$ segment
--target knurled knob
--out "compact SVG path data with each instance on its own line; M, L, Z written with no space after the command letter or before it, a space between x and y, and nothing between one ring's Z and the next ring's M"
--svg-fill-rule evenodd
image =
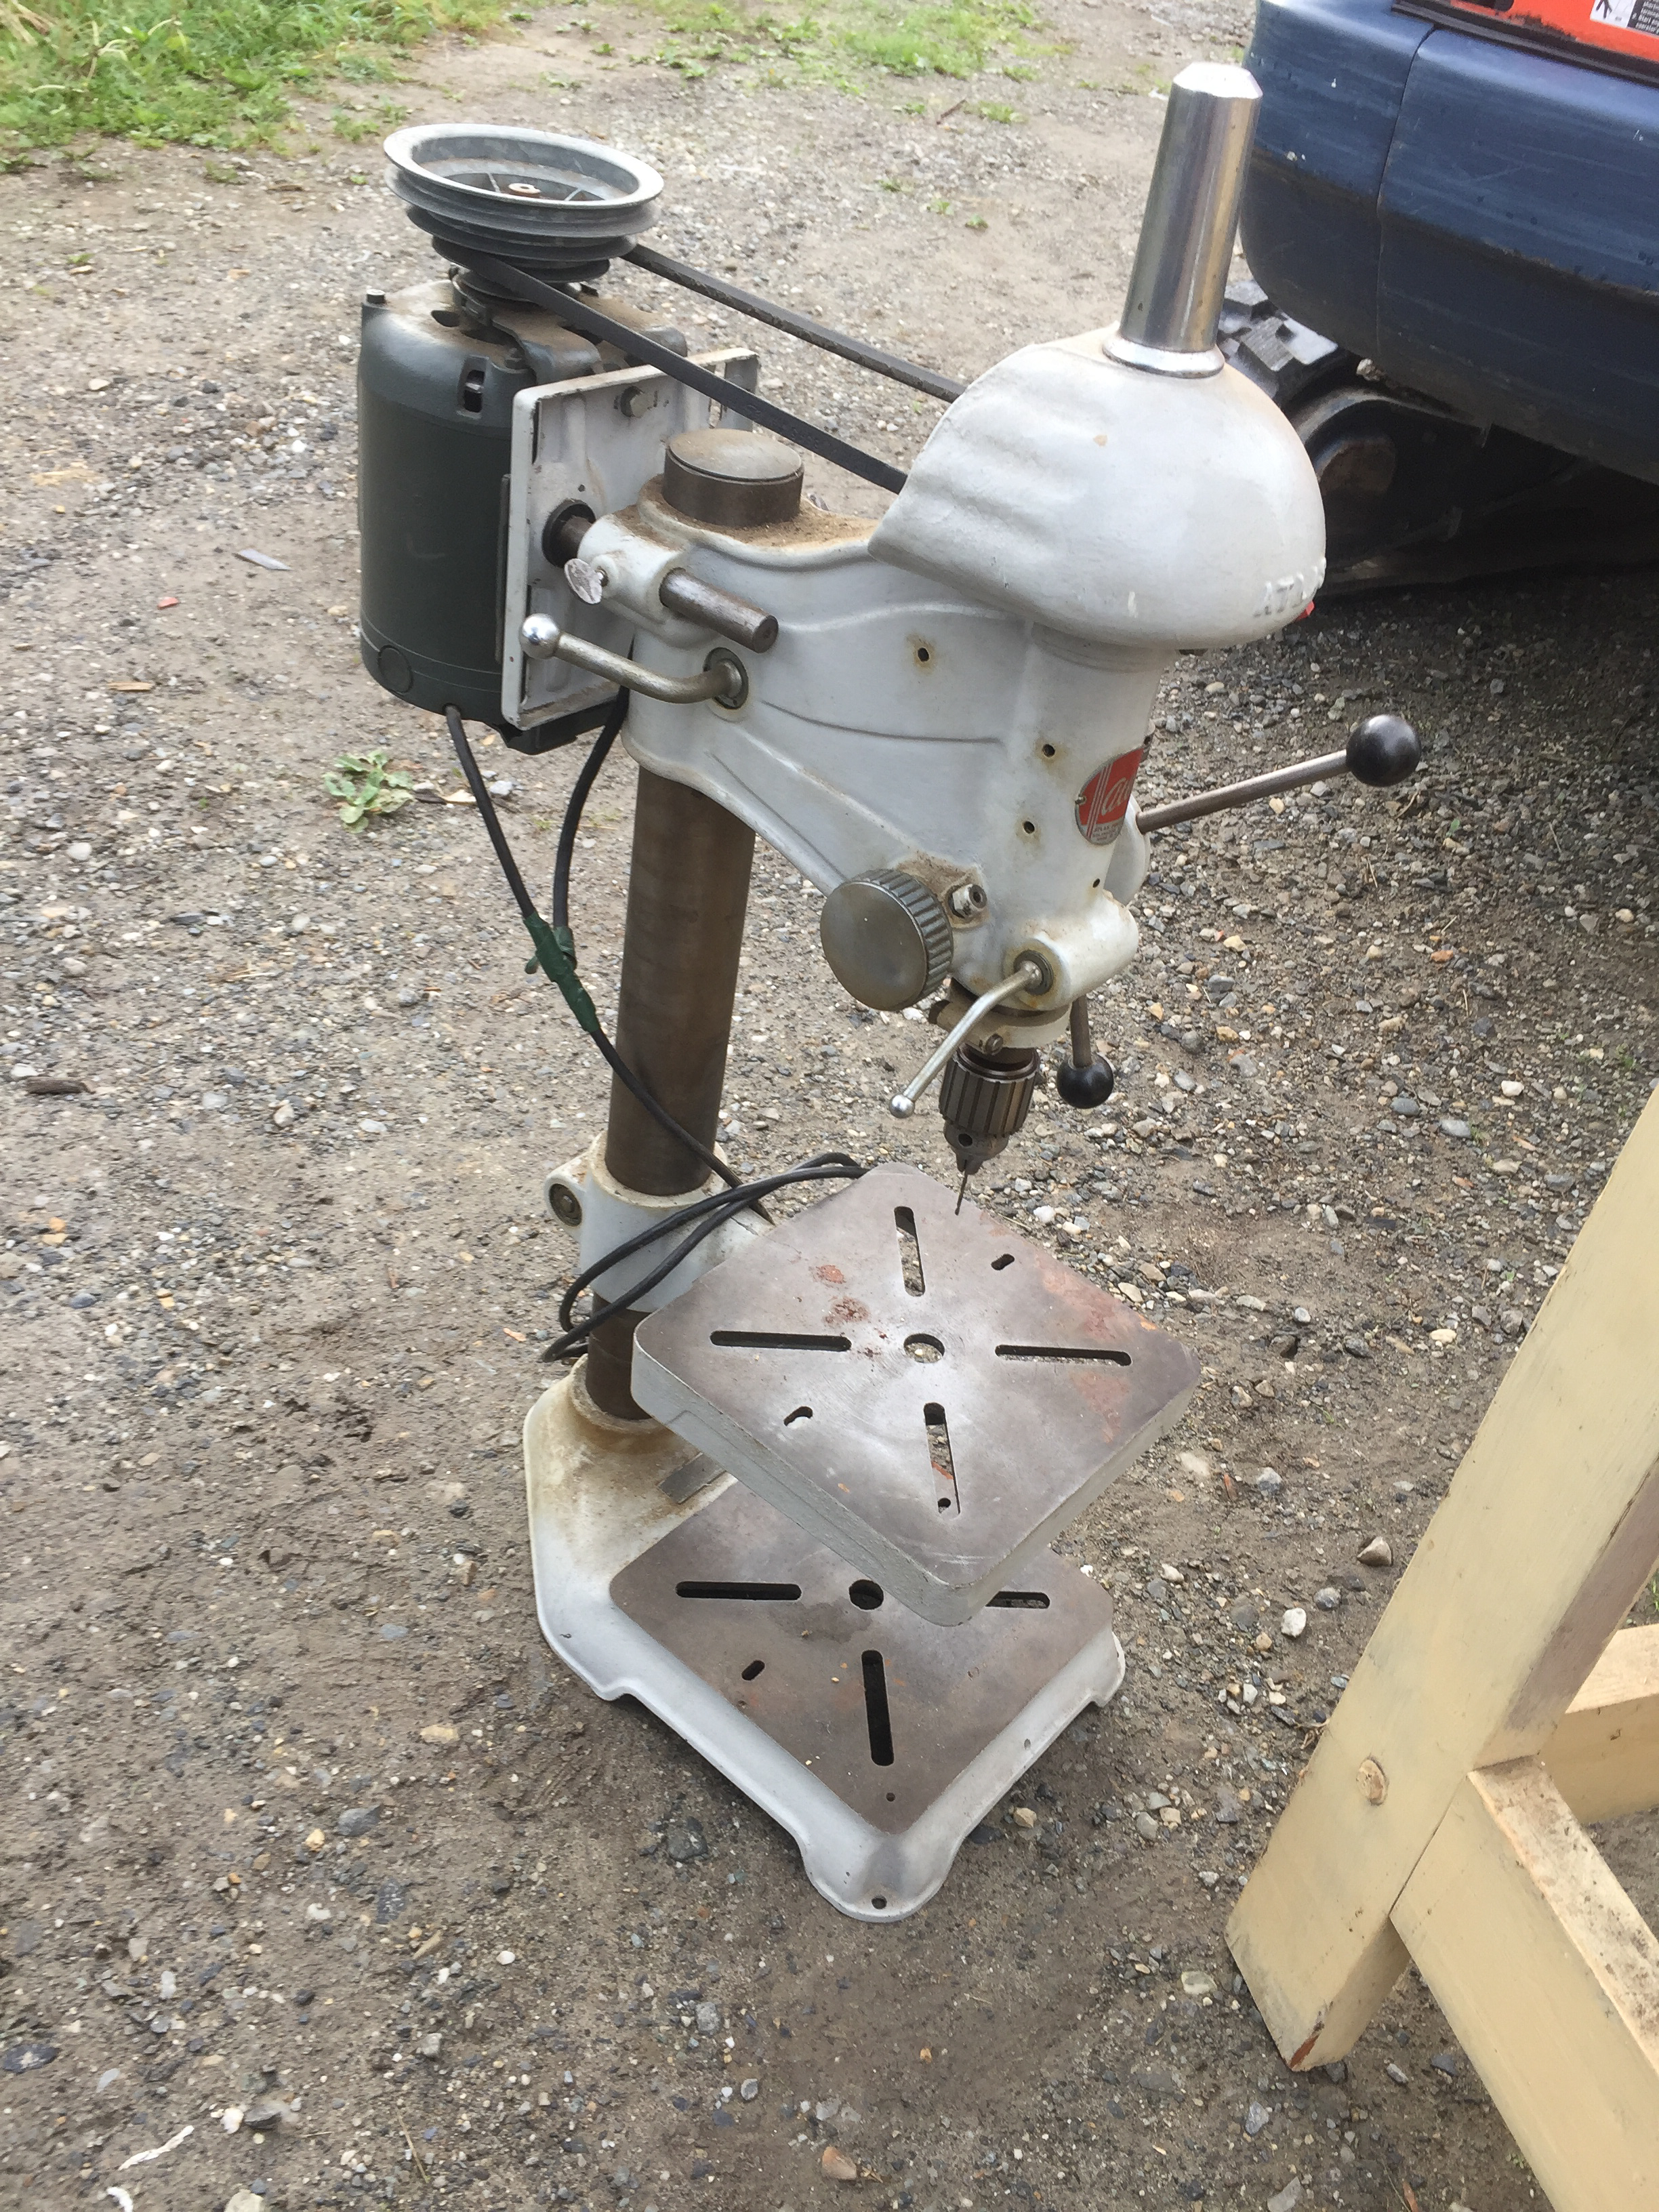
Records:
M912 1005L943 983L951 967L954 941L950 919L940 899L916 878L899 870L878 870L846 880L828 896L821 913L820 934L824 956L833 973L852 996L868 1007L895 1011Z

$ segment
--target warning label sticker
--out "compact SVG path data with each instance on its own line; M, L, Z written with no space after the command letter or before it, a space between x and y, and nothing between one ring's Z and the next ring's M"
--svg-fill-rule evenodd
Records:
M1097 846L1109 845L1119 836L1145 749L1138 748L1105 764L1085 783L1074 801L1074 813L1080 831L1087 841Z
M1659 0L1592 0L1590 20L1592 24L1603 23L1659 37Z
M1455 25L1474 33L1554 53L1566 52L1590 65L1650 82L1659 76L1659 0L1394 0L1401 11Z

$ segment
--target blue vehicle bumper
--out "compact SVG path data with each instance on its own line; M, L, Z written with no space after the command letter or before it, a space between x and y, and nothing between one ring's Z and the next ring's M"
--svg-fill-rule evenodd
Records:
M1261 0L1248 64L1262 87L1263 104L1243 213L1243 240L1254 274L1278 306L1376 364L1387 376L1473 418L1659 482L1659 88L1397 15L1386 0Z

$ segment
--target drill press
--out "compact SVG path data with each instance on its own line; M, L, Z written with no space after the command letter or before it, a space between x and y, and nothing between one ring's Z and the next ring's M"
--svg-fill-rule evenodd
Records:
M1111 1093L1086 1001L1133 957L1150 833L1162 823L1350 769L1376 784L1411 773L1417 744L1404 723L1377 716L1339 753L1156 810L1138 807L1135 782L1158 684L1177 653L1257 639L1305 610L1323 574L1321 498L1295 432L1215 349L1257 91L1242 70L1201 64L1175 80L1125 311L1113 328L1020 350L964 389L644 247L661 179L613 148L482 125L416 126L387 142L392 185L451 264L447 279L368 302L362 363L364 660L388 690L447 714L542 967L609 1060L613 1081L605 1134L546 1179L548 1208L580 1242L557 1350L585 1355L531 1410L524 1435L538 1615L552 1648L603 1697L635 1694L789 1830L819 1891L856 1917L899 1918L934 1893L967 1831L1085 1705L1109 1700L1124 1674L1107 1594L1048 1548L1053 1538L1182 1414L1198 1376L1191 1352L963 1196L1026 1118L1048 1047L1067 1039L1059 1094L1084 1112ZM955 1189L910 1167L832 1154L742 1185L714 1146L756 834L820 889L825 961L866 1007L930 1006L942 1038L890 1106L905 1121L936 1079ZM596 289L620 257L952 402L907 476L763 397L752 352L690 354L678 331ZM580 986L567 907L569 854L585 793L618 732L639 773L615 1039ZM523 885L465 739L463 716L487 720L527 751L599 732L567 817L550 921ZM803 500L802 447L897 494L875 526ZM776 1222L765 1199L812 1182L846 1186Z

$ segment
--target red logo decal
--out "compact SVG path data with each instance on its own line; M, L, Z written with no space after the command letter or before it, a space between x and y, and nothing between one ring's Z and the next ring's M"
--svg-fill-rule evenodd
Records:
M1091 778L1078 795L1073 806L1079 831L1091 843L1101 847L1113 842L1119 836L1145 749L1138 748L1107 763Z

